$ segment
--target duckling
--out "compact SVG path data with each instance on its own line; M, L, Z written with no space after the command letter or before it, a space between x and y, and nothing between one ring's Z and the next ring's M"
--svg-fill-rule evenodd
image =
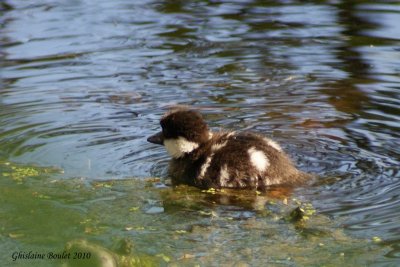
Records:
M296 186L303 183L311 176L298 170L278 143L257 133L228 131L214 132L210 131L201 114L197 111L187 108L180 107L171 110L164 114L160 121L162 131L148 138L148 142L164 146L172 158L169 167L169 171L173 184L186 184L205 189L214 188L249 189L265 191L269 186L278 185Z

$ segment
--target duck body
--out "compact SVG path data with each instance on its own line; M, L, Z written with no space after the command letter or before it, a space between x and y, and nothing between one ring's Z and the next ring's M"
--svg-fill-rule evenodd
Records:
M172 158L169 167L169 173L174 184L187 184L206 189L211 188L221 188L244 189L264 190L273 185L287 185L291 186L301 184L307 179L308 175L298 170L277 142L258 134L249 132L211 132L198 112L181 108L168 112L161 120L162 132L150 137L148 141L154 143L164 145Z

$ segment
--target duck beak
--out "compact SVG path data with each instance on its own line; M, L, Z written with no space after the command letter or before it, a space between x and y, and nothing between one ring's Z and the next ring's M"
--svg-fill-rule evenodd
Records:
M162 132L160 132L156 134L151 136L147 139L147 141L154 144L163 145L164 141L164 137Z

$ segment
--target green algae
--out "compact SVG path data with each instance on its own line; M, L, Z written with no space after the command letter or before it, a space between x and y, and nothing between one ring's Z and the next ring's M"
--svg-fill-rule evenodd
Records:
M0 237L3 254L0 258L1 262L12 263L11 255L14 250L43 252L90 251L98 258L102 255L109 259L109 264L119 266L198 266L240 265L244 263L254 266L264 265L275 266L334 266L338 265L349 266L367 265L382 257L388 249L381 240L371 238L367 240L359 239L347 235L340 222L318 213L310 203L298 200L289 194L278 198L268 193L227 190L201 190L187 186L158 188L159 179L128 179L101 181L94 181L83 178L61 179L58 175L59 171L40 167L9 164L0 164ZM103 266L101 262L93 259L93 261L60 261L18 260L19 266L51 266L55 264L67 266ZM22 179L22 183L12 178L17 173ZM293 220L294 211L301 213ZM148 213L153 209L158 209L157 213Z

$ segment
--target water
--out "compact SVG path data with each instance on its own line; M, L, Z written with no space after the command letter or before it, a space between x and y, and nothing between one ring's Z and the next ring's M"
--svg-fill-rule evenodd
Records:
M2 261L12 266L11 251L61 251L70 240L82 239L112 251L125 264L118 247L121 242L134 243L128 258L159 264L181 265L264 264L291 266L316 265L373 265L396 266L400 260L400 161L400 7L397 1L234 1L60 1L56 0L20 1L2 1L0 37L1 41L0 140L0 179L1 183L0 232ZM288 196L288 206L278 199L272 208L258 204L260 196L244 200L240 197L209 199L212 194L188 188L174 190L163 186L168 158L163 149L146 143L146 137L158 130L158 119L168 106L177 104L194 105L202 111L212 128L244 129L258 131L279 141L302 170L319 174L314 186L299 189ZM313 205L317 213L304 229L284 220L296 203L293 198ZM52 261L20 260L18 264L53 265ZM324 233L307 235L305 229L318 229Z

